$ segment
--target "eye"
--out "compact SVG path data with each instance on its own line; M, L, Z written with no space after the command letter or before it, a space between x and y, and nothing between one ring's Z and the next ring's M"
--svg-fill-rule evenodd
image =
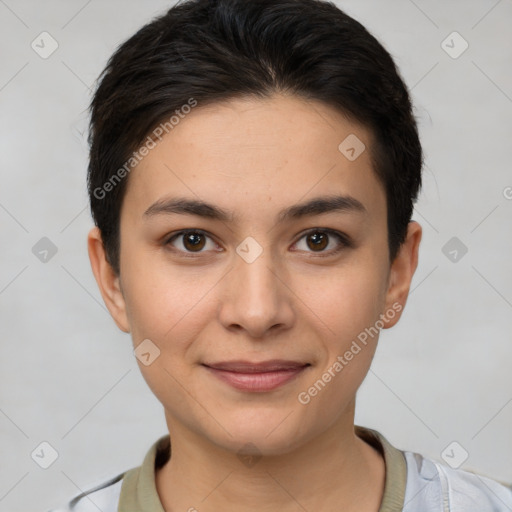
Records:
M295 250L301 250L307 252L318 253L318 256L328 256L333 255L348 247L352 246L350 238L342 233L330 229L314 228L304 234L293 246L298 246ZM218 251L218 244L205 232L199 229L193 229L189 230L185 230L172 234L164 243L165 246L171 246L172 250L186 256L194 257L193 254L200 254L211 250ZM302 241L304 241L303 247L300 247ZM333 239L338 243L333 243Z
M188 253L199 253L204 252L203 249L208 246L207 240L211 240L210 249L216 250L217 244L204 232L201 230L196 229L192 230L187 230L179 232L171 236L165 243L166 246L170 245L179 252Z
M304 250L307 252L320 253L319 256L327 256L335 254L339 252L343 249L352 246L349 238L345 235L336 231L328 229L313 228L303 235L295 245L300 245L301 240L305 240L305 247L297 249L300 250ZM331 238L335 239L337 243L333 244ZM331 246L331 249L325 251L325 248Z

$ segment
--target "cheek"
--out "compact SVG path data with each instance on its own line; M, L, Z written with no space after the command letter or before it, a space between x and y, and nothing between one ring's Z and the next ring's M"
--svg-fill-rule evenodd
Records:
M157 398L165 405L172 403L174 408L184 411L190 411L190 405L181 383L190 382L192 365L195 361L194 341L200 337L206 319L211 318L212 312L211 296L206 293L214 285L207 276L199 277L170 266L159 267L154 260L145 267L141 266L137 271L129 272L127 266L125 300L132 330L132 340L135 349L144 340L148 339L156 345L158 356L147 366L138 360L139 368L144 379Z
M199 327L202 319L206 317L206 311L211 308L211 290L219 280L218 272L198 267L194 268L170 264L163 255L156 257L153 251L138 250L134 247L130 258L126 258L123 274L123 287L126 306L135 344L146 338L152 339L169 347L180 347L179 338L183 338L186 332L190 338Z
M333 272L328 278L318 284L324 284L322 293L317 286L317 292L311 296L312 308L317 315L310 315L317 326L329 326L323 328L326 335L322 337L324 353L319 360L319 365L297 398L309 418L321 418L326 425L336 421L352 399L366 376L374 356L380 331L377 324L384 302L382 275L376 264L365 269Z
M349 341L358 335L361 331L375 323L381 313L385 298L385 279L384 270L381 263L374 258L359 257L359 263L352 265L342 265L338 268L331 268L323 276L317 273L314 277L310 276L302 276L297 288L299 296L307 306L306 311L310 311L309 318L324 331L329 339L340 349Z

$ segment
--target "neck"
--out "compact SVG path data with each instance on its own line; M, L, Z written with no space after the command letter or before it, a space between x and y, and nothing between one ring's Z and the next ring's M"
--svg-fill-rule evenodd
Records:
M156 473L156 486L165 511L193 511L210 512L235 509L240 512L310 510L321 511L342 510L346 512L378 512L383 494L385 478L385 463L379 452L354 434L353 415L333 426L312 441L291 452L282 455L245 458L243 464L237 455L211 443L180 425L170 423L172 455L169 461Z

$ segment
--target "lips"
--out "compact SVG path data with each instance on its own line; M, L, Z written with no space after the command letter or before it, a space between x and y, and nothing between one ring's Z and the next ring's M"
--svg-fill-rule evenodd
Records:
M290 381L302 373L311 364L287 360L270 360L259 362L235 360L237 361L230 361L210 363L202 365L216 377L233 387L239 390L251 392L263 392L270 391L279 387Z
M294 370L308 365L308 363L302 363L293 361L281 360L271 360L260 362L249 362L240 360L240 361L221 362L205 364L205 366L215 369L229 371L239 373L260 373L285 370Z

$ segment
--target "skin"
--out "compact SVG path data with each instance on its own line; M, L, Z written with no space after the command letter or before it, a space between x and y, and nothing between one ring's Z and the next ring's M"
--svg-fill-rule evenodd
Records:
M393 263L389 261L385 192L371 167L371 133L325 104L283 94L266 99L239 99L194 109L131 171L121 211L120 275L114 274L106 259L98 228L89 232L88 245L92 268L104 300L119 329L132 335L134 346L149 338L161 352L149 367L137 362L146 382L163 405L172 443L172 458L156 475L156 486L165 511L197 509L204 512L223 510L256 511L336 510L377 512L383 496L386 468L381 454L354 434L355 394L367 374L377 345L378 334L305 406L298 401L298 394L308 390L351 345L358 335L397 304L404 308L417 262L422 227L410 221L406 239ZM237 390L212 375L201 363L238 359L258 361L280 358L310 363L310 368L274 391L255 393ZM143 215L159 199L179 196L206 201L238 215L234 220L220 221L187 214ZM278 223L276 214L283 209L318 196L349 195L361 202L366 211L333 211ZM353 243L346 247L333 235L320 250L303 231L314 228L335 230L348 236ZM349 161L337 147L350 134L355 134L367 147L355 161ZM237 246L249 235L262 247L262 253L250 264L236 253ZM184 229L200 229L207 232L197 253L182 235L169 242L170 236ZM242 463L239 453L262 456L250 467ZM385 316L384 328L391 328L400 318L401 310L391 319Z

